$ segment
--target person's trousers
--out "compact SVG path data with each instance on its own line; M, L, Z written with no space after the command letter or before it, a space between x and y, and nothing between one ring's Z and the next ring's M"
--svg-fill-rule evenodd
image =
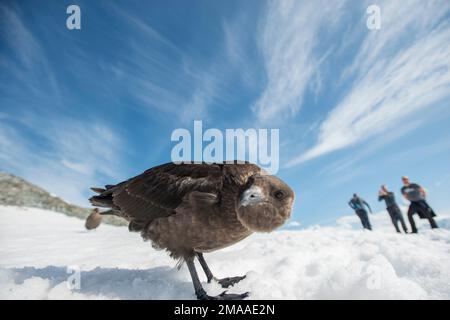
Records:
M423 201L417 201L411 202L411 203L408 210L408 219L413 233L417 233L417 229L413 216L413 214L418 213L420 217L421 217L425 218L429 220L430 226L432 228L438 228L438 226L433 217L435 214L431 207L430 207L426 201L422 200Z
M360 219L364 229L372 230L372 228L369 219L367 211L363 209L360 209L356 210L356 213Z
M403 229L406 234L407 232L407 227L401 211L398 205L393 205L389 207L387 207L387 210L391 218L393 224L397 232L400 233L400 230L398 224L400 222Z

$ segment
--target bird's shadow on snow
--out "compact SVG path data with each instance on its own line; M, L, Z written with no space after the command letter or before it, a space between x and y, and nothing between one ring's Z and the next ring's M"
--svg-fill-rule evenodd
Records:
M70 289L75 293L90 296L96 296L101 298L120 299L194 299L192 283L186 279L182 277L176 269L168 267L157 267L144 270L132 269L108 268L96 267L98 268L86 271L81 270L79 274L79 289ZM15 268L8 269L13 275L15 284L22 284L27 280L33 278L40 278L48 281L50 290L56 286L69 283L70 279L77 278L72 268L61 266L49 266L42 268L31 267Z

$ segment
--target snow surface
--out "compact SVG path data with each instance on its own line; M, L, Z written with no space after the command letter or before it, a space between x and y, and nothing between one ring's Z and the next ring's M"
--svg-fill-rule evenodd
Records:
M431 231L424 220L419 223L419 235L396 234L385 212L371 216L375 231L363 231L356 217L351 216L340 219L335 227L313 227L301 230L278 231L268 234L255 234L234 246L205 255L211 269L219 277L247 274L247 278L233 287L228 291L239 293L250 291L250 299L450 299L450 216L439 215L438 223L444 228ZM175 268L176 261L170 259L164 251L156 251L137 234L128 232L127 228L102 225L96 231L86 232L83 220L44 210L0 206L0 299L194 299L193 289L187 269L184 265L180 271ZM224 290L216 283L207 284L199 265L198 270L206 290L211 294L218 294ZM68 281L76 268L81 268L79 288L69 289Z

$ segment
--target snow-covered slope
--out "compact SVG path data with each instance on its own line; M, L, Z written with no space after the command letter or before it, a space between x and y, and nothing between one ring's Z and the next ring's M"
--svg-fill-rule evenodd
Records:
M449 229L430 230L422 223L419 235L396 234L385 214L371 216L376 229L372 232L362 231L353 216L341 219L336 227L316 227L298 231L281 231L268 234L256 234L236 245L205 256L213 272L220 277L247 274L247 278L232 288L230 292L251 291L250 299L358 299L450 299L450 233ZM184 267L178 272L173 261L163 251L156 251L137 234L129 233L127 228L102 225L97 231L85 232L82 220L38 209L24 209L12 207L0 207L0 298L55 299L97 298L104 299L194 299L193 290L188 271ZM202 273L205 289L211 294L219 294L222 290L216 283L208 284ZM80 268L79 289L69 289L68 280L78 279L72 272ZM441 216L438 223L449 228L450 218Z

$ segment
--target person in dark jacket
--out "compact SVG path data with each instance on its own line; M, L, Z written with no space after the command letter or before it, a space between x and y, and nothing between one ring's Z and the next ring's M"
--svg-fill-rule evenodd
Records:
M369 210L371 214L373 212L372 211L369 205L365 200L360 197L355 193L352 198L349 202L349 206L353 209L360 219L364 228L369 230L373 230L372 229L369 219L368 214L364 207L366 205Z
M392 222L397 232L399 233L401 232L398 225L399 221L405 233L407 233L407 227L406 225L400 209L396 202L394 193L389 191L386 185L382 185L380 190L378 194L378 200L380 201L384 200L386 204L386 208L390 216Z
M402 176L402 181L404 185L401 190L401 192L406 199L410 201L410 205L408 211L408 219L411 225L412 233L417 233L418 231L413 218L413 214L417 212L421 219L428 219L430 224L431 228L438 228L438 226L434 219L433 219L436 215L432 208L428 204L426 201L426 192L424 188L419 185L415 183L411 183L409 178L406 176Z

